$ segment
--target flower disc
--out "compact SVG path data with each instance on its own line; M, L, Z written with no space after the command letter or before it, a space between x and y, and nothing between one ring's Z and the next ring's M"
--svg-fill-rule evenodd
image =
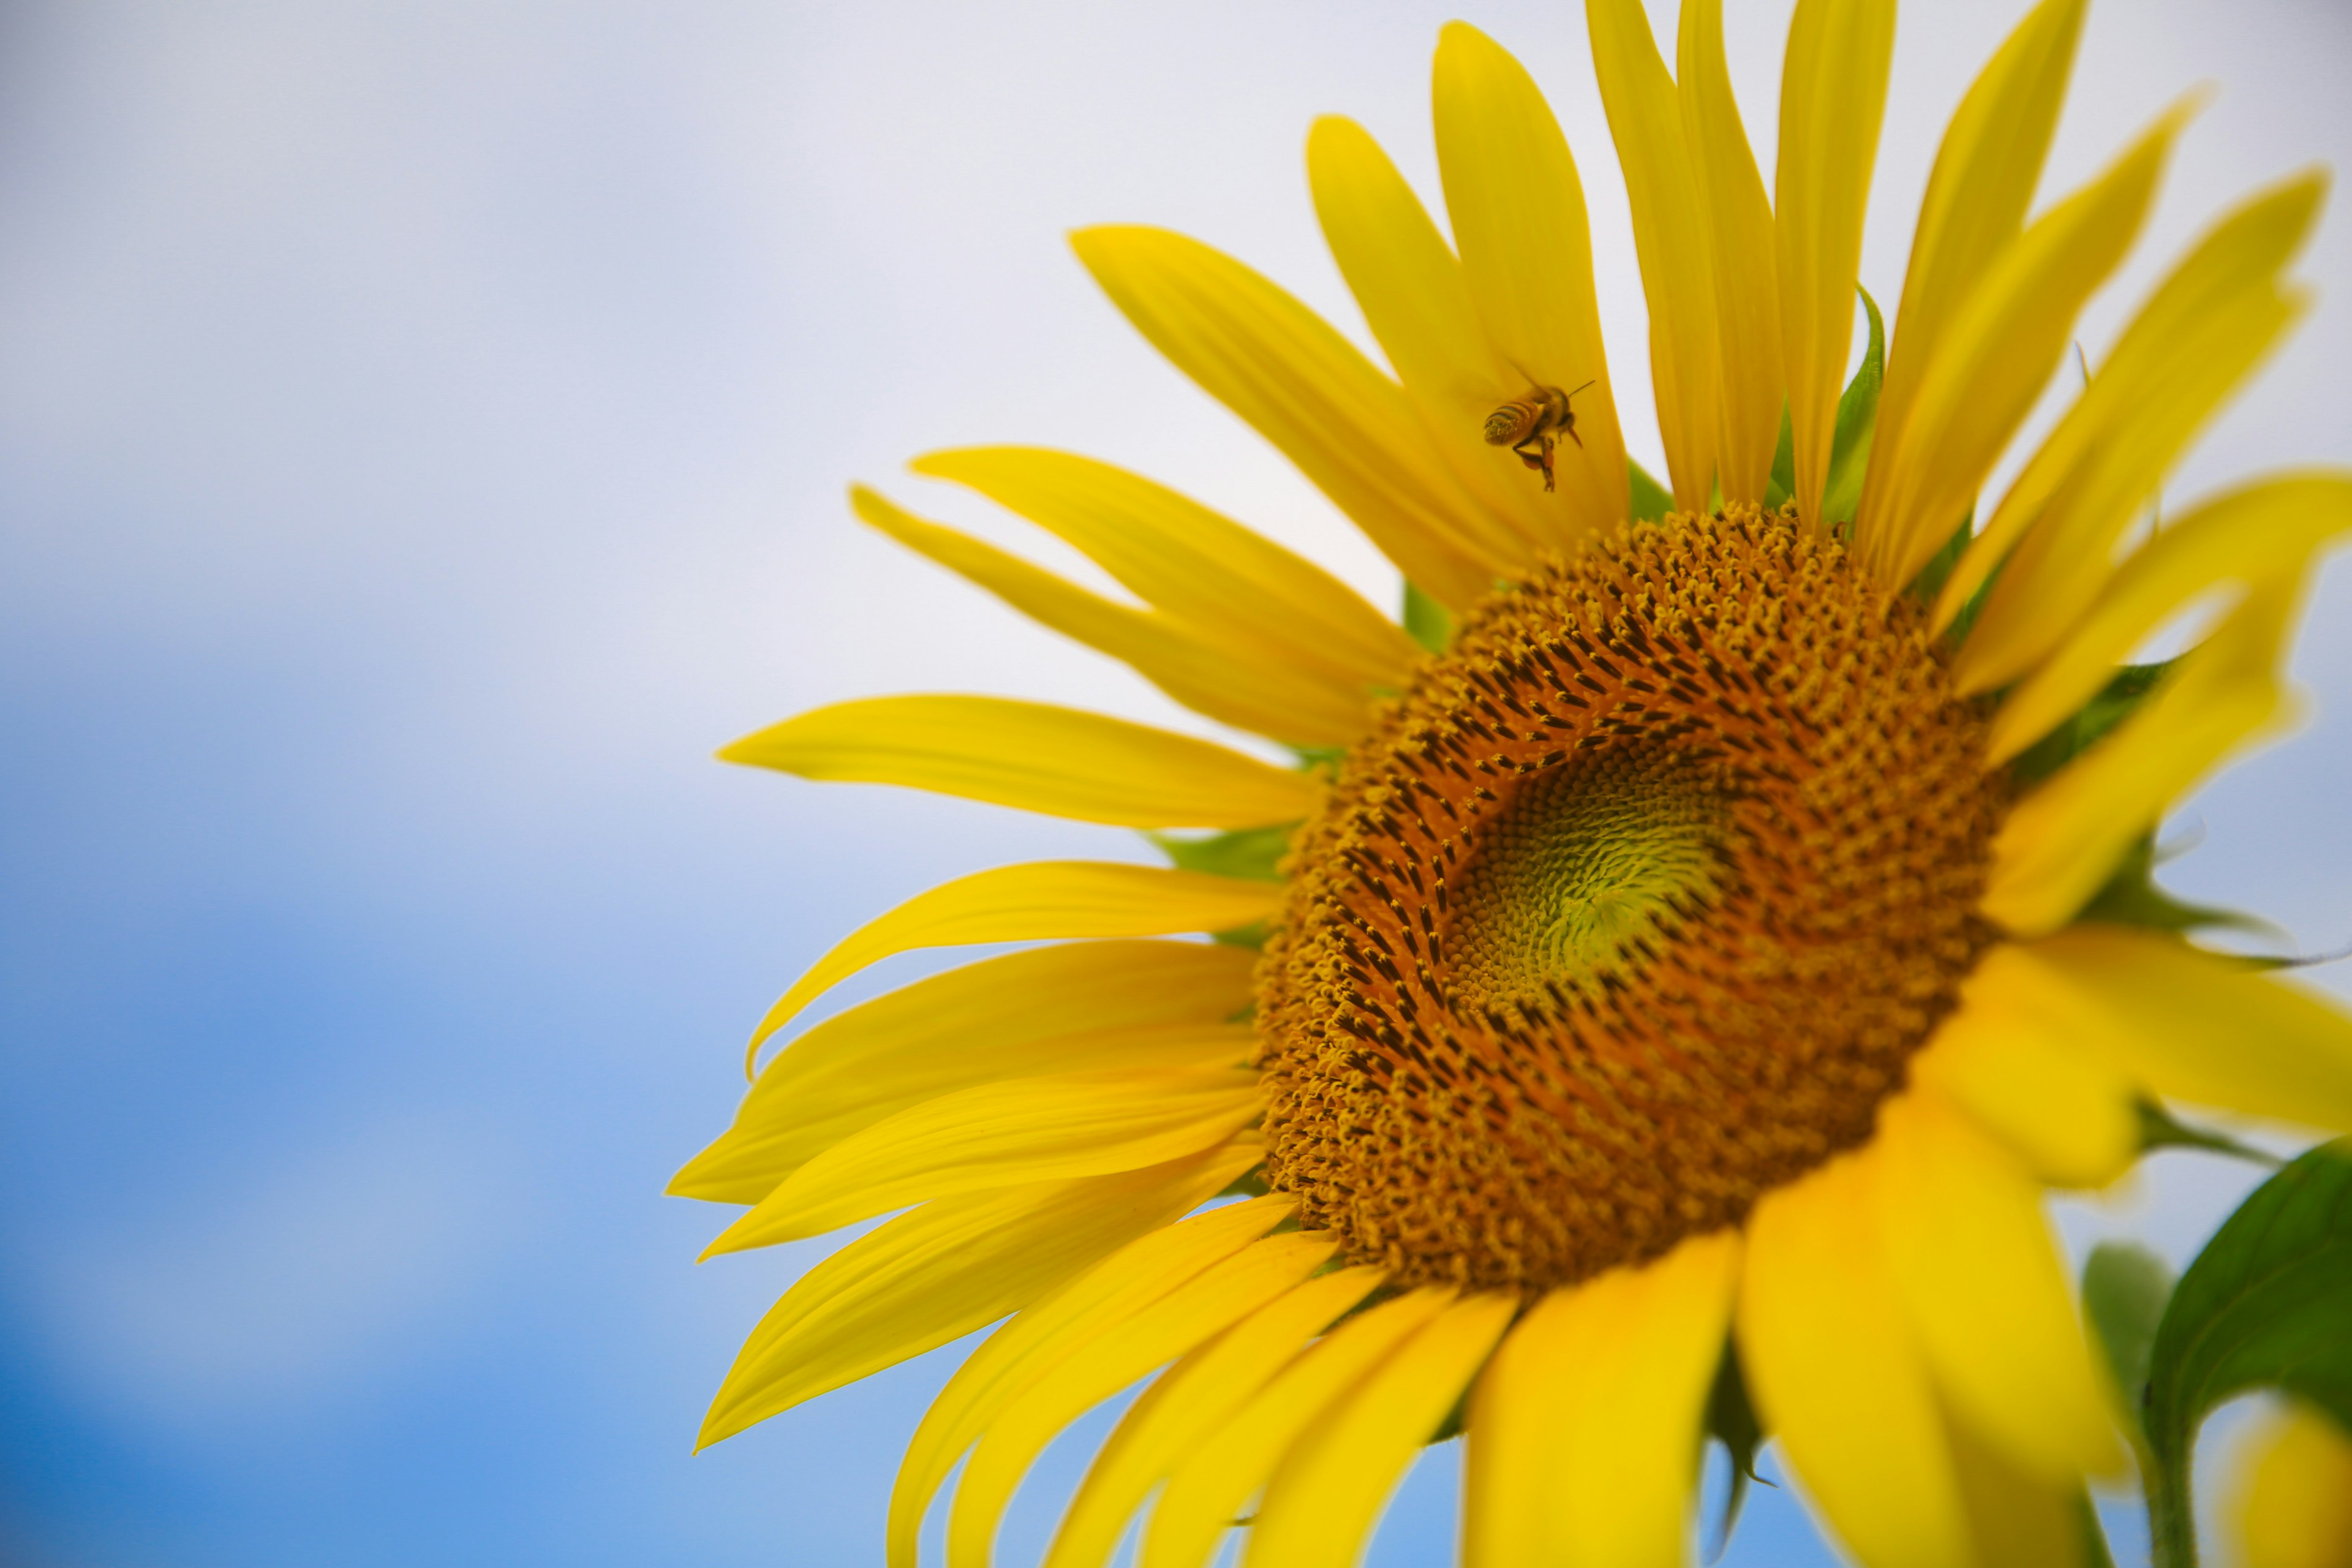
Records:
M1549 1287L1662 1254L1684 1236L1738 1223L1762 1193L1858 1144L1992 933L1974 913L2007 795L1985 766L1980 708L1956 699L1919 611L1790 515L1740 509L1636 525L1489 597L1345 762L1329 805L1299 835L1290 903L1259 975L1269 1180L1300 1197L1302 1225L1336 1231L1351 1258L1387 1265L1403 1280Z

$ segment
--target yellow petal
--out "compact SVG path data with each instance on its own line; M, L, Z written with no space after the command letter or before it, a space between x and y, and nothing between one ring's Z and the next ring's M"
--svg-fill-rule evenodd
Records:
M1495 526L1479 530L1480 546L1503 560L1524 561L1537 545L1565 549L1575 538L1565 513L1532 484L1517 457L1483 440L1485 421L1498 404L1523 392L1526 379L1486 338L1465 270L1406 181L1371 137L1353 121L1328 115L1316 121L1307 143L1310 187L1328 245L1379 344L1412 398L1435 446L1492 516Z
M2079 1479L2054 1480L2019 1465L2003 1450L1948 1414L1946 1426L1978 1568L2093 1568L2084 1510L2088 1500Z
M1370 1294L1386 1277L1379 1268L1355 1267L1312 1279L1243 1320L1168 1371L1133 1406L1094 1460L1045 1558L1043 1568L1103 1568L1130 1519L1154 1487L1208 1439L1298 1353L1308 1341Z
M2019 236L2047 154L2080 34L2084 0L2044 0L2022 20L1975 80L1946 131L1923 201L1896 319L1897 330L1878 406L1874 448L1891 460L1873 464L1860 515L1866 520L1883 516L1907 417L1929 364L1937 359L1955 320L1997 259Z
M1678 97L1708 245L1719 334L1720 395L1719 479L1724 501L1761 503L1769 480L1786 392L1781 361L1780 304L1772 211L1733 96L1722 36L1721 0L1685 0L1681 13L1677 58Z
M2202 952L2167 933L2085 922L2032 942L2003 944L1989 952L1979 968L2010 996L2048 1016L2076 1043L2165 1096L2332 1131L2352 1130L2352 1020L2334 1003L2235 960Z
M2006 761L2063 721L2107 684L2130 653L2171 616L2216 585L2298 574L2305 562L2326 540L2352 531L2352 476L2315 472L2246 484L2174 521L2125 563L2069 637L2034 674L2003 700L1987 740L1990 761Z
M1515 1316L1519 1303L1515 1291L1472 1295L1456 1302L1384 1361L1341 1405L1302 1435L1273 1472L1244 1553L1244 1568L1354 1568L1385 1502L1406 1470L1451 1411Z
M2250 741L2277 729L2291 710L2275 671L2284 638L2294 621L2300 584L2291 580L2259 583L2207 641L2186 656L2129 719L2014 806L1994 842L1995 858L1980 906L1984 913L2017 935L2037 935L2063 926L2104 885L2130 847L2156 826L2171 804Z
M1139 1568L1205 1568L1229 1525L1295 1444L1447 1307L1455 1294L1450 1289L1423 1287L1348 1320L1301 1356L1196 1448L1172 1474L1148 1522L1138 1560Z
M1883 115L1894 28L1893 0L1800 0L1792 16L1782 79L1778 165L1775 177L1776 240L1783 362L1787 380L1797 506L1807 520L1818 522L1832 451L1836 414L1851 345L1864 212Z
M1298 771L1278 769L1227 748L1144 725L1047 704L976 696L905 696L840 703L815 710L733 742L718 753L722 761L768 767L817 780L892 784L1086 821L1136 827L1244 827L1300 820L1317 808L1324 792L1319 782Z
M1121 1247L1170 1223L1222 1188L1258 1156L1254 1149L1239 1155L1216 1152L1115 1176L980 1193L931 1204L881 1226L821 1261L789 1289L754 1330L714 1399L698 1443L705 1447L805 1401L954 1340L1047 1295Z
M1975 596L1995 567L2009 562L2002 582L1984 606L1956 663L1955 676L1964 691L1988 690L2015 679L2063 638L2105 578L2123 531L2191 439L2300 314L2308 299L2279 286L2279 275L2310 229L2326 181L2308 174L2255 196L2215 226L2174 269L2135 316L2084 391L2028 461L1938 596L1935 624L1940 630Z
M679 1173L667 1190L674 1194L735 1203L757 1203L804 1160L885 1117L940 1094L1003 1078L1245 1059L1255 1031L1235 1020L1252 1003L1255 952L1233 945L1174 942L1102 942L1024 950L934 975L827 1018L800 1036L762 1070L729 1130Z
M914 517L869 489L853 488L853 509L868 524L998 595L1025 616L1128 664L1175 700L1212 718L1294 744L1344 745L1361 735L1370 720L1368 705L1313 673L1224 646L1213 636L1169 616L1114 604L978 540Z
M1532 384L1572 391L1577 442L1562 441L1555 453L1559 502L1576 534L1613 527L1628 516L1629 480L1623 445L1607 371L1594 287L1587 214L1580 178L1564 136L1539 90L1520 64L1478 29L1453 21L1443 29L1433 71L1438 162L1454 234L1478 313L1496 349Z
M1164 230L1124 226L1082 229L1071 238L1080 258L1124 315L1171 362L1265 436L1336 503L1411 580L1457 609L1474 602L1511 563L1488 560L1476 549L1475 507L1430 444L1406 395L1328 324L1263 277L1205 246Z
M1145 602L1236 648L1271 650L1288 665L1327 675L1343 698L1360 703L1376 688L1400 688L1420 652L1402 629L1345 584L1311 562L1170 489L1090 458L1038 448L995 447L935 452L912 462L914 472L962 483L1028 519L1078 549Z
M1960 1009L1946 1019L1911 1065L1911 1080L1958 1106L2026 1163L2037 1177L2054 1185L2102 1187L2126 1171L2140 1152L2133 1079L2108 1061L2082 1050L2070 1037L2062 1019L2050 1016L2003 987L2006 964L1986 964L1964 984Z
M1186 1069L1145 1069L1016 1079L986 1083L929 1100L867 1127L811 1159L712 1243L709 1255L808 1237L919 1202L985 1188L1103 1174L1156 1164L1217 1144L1263 1113L1263 1097L1255 1070L1227 1066L1198 1066Z
M1913 1092L1882 1105L1878 1138L1880 1215L1893 1279L1931 1372L1957 1415L2019 1467L2060 1488L2076 1485L2084 1471L2113 1475L2122 1458L2036 1184L2011 1156L1932 1093Z
M2243 1568L2346 1568L2352 1563L2352 1438L2330 1416L2315 1407L2298 1402L2267 1424L2242 1458L2247 1473L2227 1510Z
M2190 110L2185 104L2168 112L2102 176L2051 209L2001 252L1952 317L1948 329L1920 369L1916 393L1895 447L1874 446L1888 458L1887 481L1857 521L1856 537L1887 584L1907 584L1945 542L1974 503L1977 490L2067 352L2080 309L2127 254L2149 209L2172 142Z
M1801 1483L1847 1550L1868 1568L1969 1568L1971 1560L1965 1510L1934 1388L1885 1258L1874 1221L1879 1174L1866 1154L1844 1156L1761 1199L1750 1217L1738 1326L1742 1364L1768 1429L1774 1432Z
M754 1033L747 1056L831 985L885 957L924 947L1003 942L1100 937L1128 937L1232 930L1274 915L1284 893L1280 885L1117 863L1063 861L1025 864L982 871L931 889L861 927L824 956L773 1005Z
M1685 134L1681 99L1655 45L1639 0L1587 0L1588 22L1596 75L1627 186L1636 246L1649 310L1652 366L1659 421L1677 510L1695 513L1708 510L1716 479L1717 442L1721 432L1716 292L1706 216Z
M1685 1563L1706 1404L1722 1352L1738 1270L1738 1235L1728 1231L1691 1238L1663 1258L1552 1292L1515 1328L1481 1378L1471 1414L1465 1505L1465 1568L1542 1568L1554 1563L1608 1564L1614 1568L1679 1568Z
M1333 1238L1293 1234L1267 1237L1210 1268L1126 1322L1116 1334L1098 1338L1049 1369L1000 1413L982 1437L961 1476L950 1517L946 1555L950 1568L987 1568L999 1523L1011 1495L1045 1446L1083 1412L1273 1301L1328 1259L1338 1245Z
M890 1568L916 1568L918 1535L929 1503L959 1459L1006 1406L1051 1369L1104 1335L1116 1332L1141 1312L1202 1272L1246 1247L1289 1215L1294 1205L1286 1197L1267 1197L1215 1209L1141 1237L1013 1319L972 1353L937 1396L908 1447L893 1492L886 1537L886 1560Z

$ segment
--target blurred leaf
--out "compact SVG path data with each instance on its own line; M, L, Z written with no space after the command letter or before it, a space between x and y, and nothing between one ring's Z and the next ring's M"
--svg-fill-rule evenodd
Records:
M1730 1481L1717 1540L1706 1559L1712 1563L1727 1548L1751 1481L1772 1486L1755 1472L1755 1460L1765 1436L1746 1386L1735 1342L1727 1339L1710 1394L1706 1412L1706 1436L1724 1445L1729 1461Z
M1412 639L1430 653L1442 654L1450 642L1455 625L1455 617L1447 608L1412 583L1404 584L1402 616L1402 626Z
M1202 837L1189 837L1160 832L1147 832L1144 836L1163 852L1177 868L1244 879L1281 881L1278 865L1297 826L1290 824L1226 832Z
M2079 1521L2084 1540L2082 1568L2116 1568L2115 1561L2093 1500L2087 1491L2079 1491L2075 1497Z
M2352 1426L2352 1145L2334 1143L2311 1150L2267 1181L2228 1219L2184 1274L2161 1319L2151 1351L2145 1409L2146 1436L2156 1460L2150 1490L2151 1533L2158 1563L2170 1568L2196 1562L2189 1481L2196 1433L2207 1413L2240 1393L2273 1386L2315 1403L2346 1426Z
M1670 491L1636 461L1628 458L1630 486L1631 515L1633 521L1656 521L1675 510L1674 499Z
M1866 289L1858 289L1868 317L1868 343L1863 362L1841 398L1836 417L1832 458L1822 505L1823 517L1832 523L1850 524L1857 510L1873 446L1880 394L1884 377L1885 337L1882 314Z
M2083 1304L2096 1344L2125 1402L2135 1441L2145 1443L2140 1428L2150 1352L2162 1315L2175 1286L2176 1275L2162 1258L2135 1243L2103 1242L2095 1247L2085 1262L2082 1279Z

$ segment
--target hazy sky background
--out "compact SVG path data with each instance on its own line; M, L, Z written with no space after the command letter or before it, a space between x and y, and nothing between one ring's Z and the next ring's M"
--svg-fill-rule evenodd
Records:
M728 1212L658 1195L667 1174L726 1122L745 1029L800 967L851 926L943 877L1024 857L1143 855L1131 836L887 790L816 786L710 763L713 745L809 704L860 694L955 688L1061 700L1204 730L1114 665L1055 640L853 523L840 497L853 477L1005 539L1017 531L898 468L921 449L1002 438L1073 447L1166 479L1316 554L1388 603L1394 580L1274 453L1156 359L1090 287L1061 237L1094 220L1163 222L1237 253L1363 336L1313 226L1300 150L1314 114L1360 117L1431 193L1426 72L1442 5L1312 0L1201 4L18 4L0 16L0 1562L73 1568L869 1564L898 1450L958 1351L900 1368L690 1458L696 1419L749 1325L822 1245L690 1264ZM2084 326L2094 362L2168 257L2235 193L2314 161L2352 162L2352 20L2335 0L2101 0L2044 192L2078 182L2190 82L2218 80L2137 260ZM2318 592L2295 664L2319 717L2193 804L2205 839L2173 876L2182 890L2271 912L2308 949L2352 942L2352 571L2339 563ZM2263 464L2351 458L2352 239L2336 213L2305 260L2320 308L2167 492L2184 499ZM1577 6L1553 0L1466 12L1532 66L1569 130L1590 193L1612 363L1635 453L1658 468L1633 251ZM1935 137L2021 3L1912 3L1900 38L1864 281L1891 307ZM2108 1207L2068 1215L2070 1238L2138 1226L2186 1257L2245 1185L2238 1167L2172 1157ZM1734 71L1759 153L1769 158L1787 0L1730 0ZM1372 1560L1386 1568L1442 1561L1452 1527L1448 1454L1417 1473ZM1757 1501L1731 1563L1824 1563L1785 1492ZM1055 1509L1043 1483L1016 1507L1005 1561L1032 1561ZM909 959L840 993L844 1002L919 970ZM1045 1467L1066 1488L1086 1438Z

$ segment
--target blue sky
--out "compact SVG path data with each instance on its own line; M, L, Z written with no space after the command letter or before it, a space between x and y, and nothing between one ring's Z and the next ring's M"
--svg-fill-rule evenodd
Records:
M872 1563L895 1454L950 1363L935 1354L690 1458L698 1414L751 1321L822 1250L809 1244L692 1267L720 1212L658 1195L667 1173L725 1122L746 1027L798 969L850 926L946 875L1024 857L1141 855L1128 836L887 790L812 786L710 763L716 743L818 700L943 687L1042 697L1206 730L1105 660L1063 647L854 525L840 497L855 478L1007 538L1003 522L899 471L920 449L997 438L1068 445L1170 479L1330 563L1386 602L1393 581L1277 458L1152 357L1085 281L1060 236L1090 220L1166 222L1237 252L1357 331L1307 207L1298 150L1316 112L1360 117L1429 189L1425 69L1442 8L1416 4L352 5L24 3L0 16L0 1560L65 1568ZM2352 148L2352 23L2325 0L2108 0L2095 10L2049 188L2080 179L2189 82L2220 80L2138 260L2084 323L2094 360L2163 258L2237 189ZM2192 803L2178 887L2273 913L2308 948L2350 942L2352 570L2325 579L2295 662L2318 717ZM2262 465L2352 457L2339 372L2352 357L2352 243L2333 216L2305 264L2323 298L2305 332L2197 451L2169 493L2187 497ZM1537 68L1582 157L1628 437L1651 458L1638 285L1576 6L1553 2L1467 12ZM1864 280L1889 302L1939 124L2020 4L1906 15ZM2070 1238L2136 1228L2187 1253L2243 1184L2231 1168L2173 1158L2105 1207L2069 1212ZM1768 150L1785 1L1732 5L1735 71L1760 150ZM1452 1529L1444 1455L1412 1479L1373 1561L1432 1562ZM1764 1497L1730 1561L1823 1563L1786 1496ZM1043 1484L1017 1509L1006 1561L1032 1556L1053 1511ZM1046 1467L1066 1487L1084 1436ZM841 998L917 972L907 960Z

